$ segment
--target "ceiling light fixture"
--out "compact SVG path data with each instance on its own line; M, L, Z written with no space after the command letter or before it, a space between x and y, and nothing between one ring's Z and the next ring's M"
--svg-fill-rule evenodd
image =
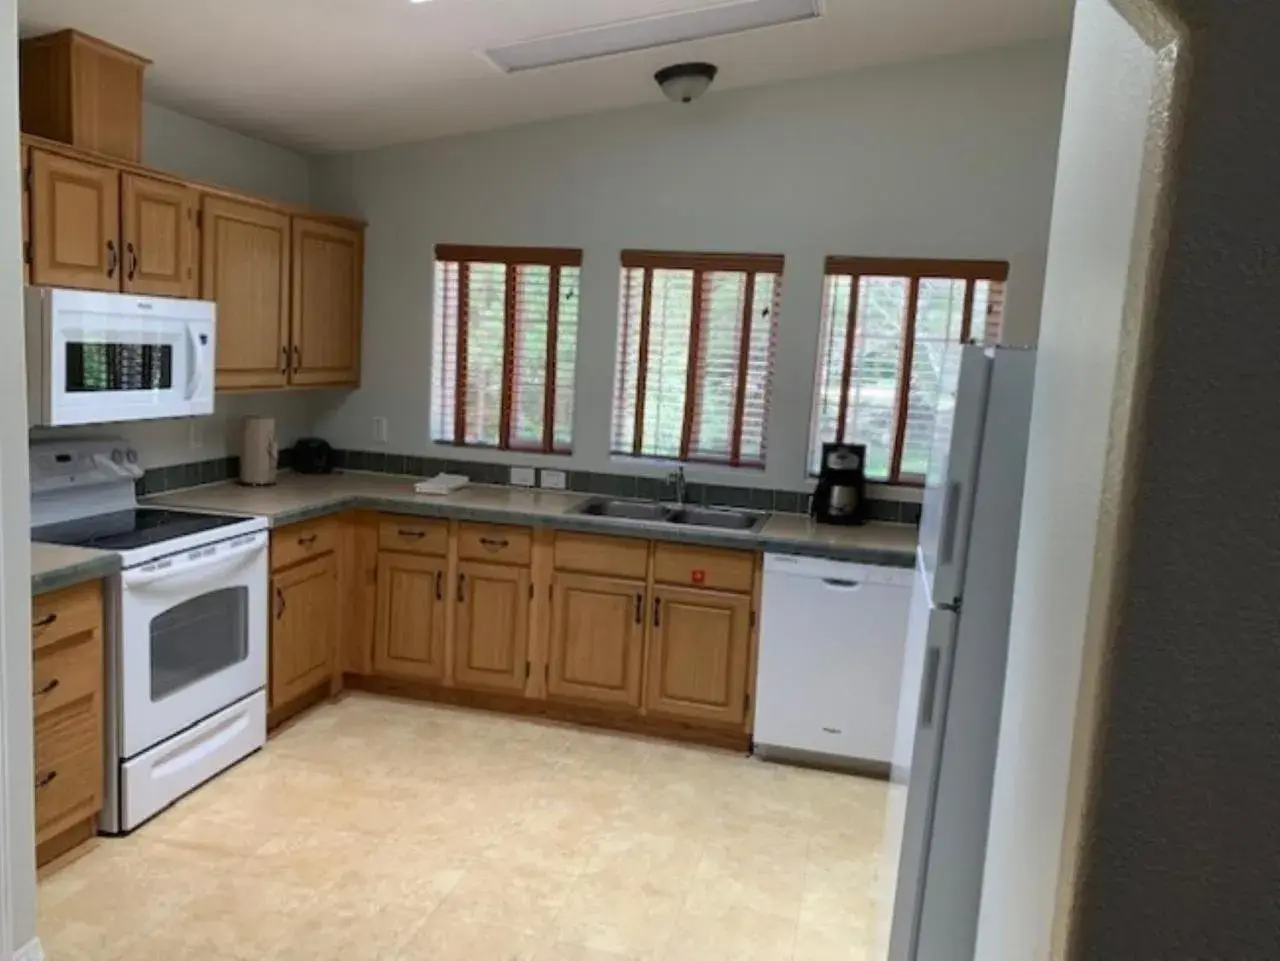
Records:
M711 63L692 62L672 65L658 71L653 77L665 95L674 102L689 103L703 95L717 76L718 68Z

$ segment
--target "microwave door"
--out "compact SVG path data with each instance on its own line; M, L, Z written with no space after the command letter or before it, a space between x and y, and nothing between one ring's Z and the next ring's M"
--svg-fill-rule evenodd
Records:
M190 375L180 327L159 324L146 330L129 329L98 318L85 318L86 324L59 326L53 339L50 376L51 402L54 423L68 425L180 416L184 413L182 393Z

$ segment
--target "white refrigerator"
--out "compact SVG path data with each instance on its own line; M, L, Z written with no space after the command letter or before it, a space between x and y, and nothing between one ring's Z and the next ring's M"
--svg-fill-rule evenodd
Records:
M892 764L892 781L885 836L886 883L892 887L892 922L887 926L889 961L973 961L1008 644L1008 635L1035 365L1035 351L966 345L942 369L950 374L941 386L923 509Z

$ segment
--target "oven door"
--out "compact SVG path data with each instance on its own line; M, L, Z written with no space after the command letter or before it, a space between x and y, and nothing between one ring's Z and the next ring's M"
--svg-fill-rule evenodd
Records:
M72 307L60 296L52 313L47 362L47 427L211 414L213 410L214 322L212 316L194 317L192 305L161 298L122 298L92 299Z
M267 639L268 533L260 531L150 562L121 573L121 714L122 758L129 759L267 685Z

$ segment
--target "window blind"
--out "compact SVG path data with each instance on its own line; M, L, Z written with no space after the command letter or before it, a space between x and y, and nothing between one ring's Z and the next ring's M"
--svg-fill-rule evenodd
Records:
M867 444L867 476L873 480L918 485L927 471L932 441L943 411L938 403L958 376L959 353L951 347L965 342L998 343L1002 327L1004 291L1009 266L1004 262L877 259L831 257L827 259L818 368L810 449L810 471L818 473L822 443L846 441Z
M726 255L623 251L612 447L615 454L671 460L722 463L732 466L763 467L766 448L766 426L784 258L774 255Z
M573 391L579 313L578 302L582 251L556 248L516 248L443 245L436 248L434 331L432 438L438 442L464 446L565 453L572 449Z

